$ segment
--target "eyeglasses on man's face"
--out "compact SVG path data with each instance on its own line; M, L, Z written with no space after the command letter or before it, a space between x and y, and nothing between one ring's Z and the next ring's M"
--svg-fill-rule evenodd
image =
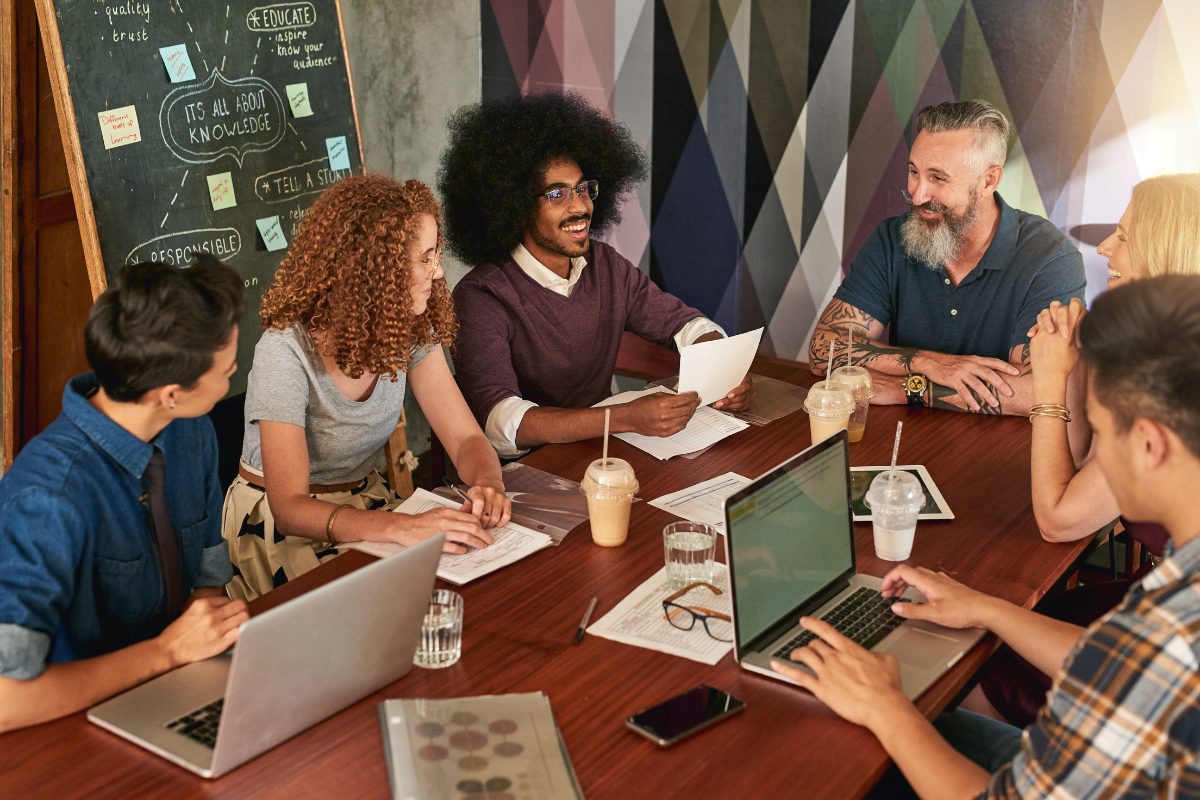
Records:
M671 625L681 630L692 630L697 621L701 622L706 632L711 638L724 642L733 642L733 629L731 617L723 613L696 605L686 606L673 602L692 590L701 587L706 587L715 595L722 594L721 590L710 583L698 581L683 588L663 600L664 616Z
M592 203L598 195L598 180L589 180L581 183L574 187L557 188L544 192L540 196L545 197L551 207L560 207L569 202L573 191L584 203Z

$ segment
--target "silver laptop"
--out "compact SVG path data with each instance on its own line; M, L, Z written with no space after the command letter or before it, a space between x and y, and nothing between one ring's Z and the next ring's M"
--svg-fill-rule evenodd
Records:
M732 589L735 653L741 667L785 681L789 680L769 668L771 659L789 661L792 650L813 636L797 624L800 616L824 618L871 650L893 654L900 661L902 689L913 700L958 661L985 634L982 629L955 630L925 622L901 619L889 611L893 601L880 596L882 580L856 572L854 527L852 520L846 431L842 430L781 464L725 500L726 554ZM910 588L903 599L920 602L925 598Z
M440 534L255 616L243 624L234 651L176 669L90 709L87 719L204 777L214 779L403 676L411 669L445 536Z

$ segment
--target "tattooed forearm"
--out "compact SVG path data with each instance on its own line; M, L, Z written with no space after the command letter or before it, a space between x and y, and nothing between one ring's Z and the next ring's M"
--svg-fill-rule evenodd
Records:
M821 322L831 326L842 326L846 323L854 323L865 331L870 324L877 322L874 317L848 304L838 300L833 300L827 308Z
M971 388L971 393L979 407L979 411L962 406L950 401L955 398L960 403L962 402L958 392L951 388L937 383L931 383L932 408L963 411L984 415L1003 415L1002 405L992 406L981 397L975 390ZM1001 393L990 384L985 384L998 399Z
M1020 359L1020 367L1021 371L1017 377L1022 377L1032 374L1033 369L1031 364L1030 347L1029 343L1026 343L1021 346Z

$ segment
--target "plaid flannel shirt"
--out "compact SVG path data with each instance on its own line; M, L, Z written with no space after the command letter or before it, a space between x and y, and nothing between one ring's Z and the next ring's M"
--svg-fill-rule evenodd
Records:
M1165 561L1131 590L1119 606L1089 627L1067 658L1034 725L1023 731L1020 754L992 777L982 798L1052 798L1066 800L1099 800L1103 798L1200 797L1200 588L1200 535L1175 552L1168 542Z

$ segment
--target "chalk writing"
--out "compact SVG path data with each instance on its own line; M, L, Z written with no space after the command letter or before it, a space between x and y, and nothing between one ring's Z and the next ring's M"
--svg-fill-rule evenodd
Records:
M350 169L334 171L328 168L328 158L322 158L266 173L255 178L254 190L258 199L267 203L275 203L284 202L303 195L319 193L329 186L351 174Z
M207 176L211 203L214 210L220 210L236 206L236 200L231 173L226 172Z
M106 150L141 141L139 125L135 107L131 105L120 108L98 113L98 118Z
M316 22L316 12L312 3L306 2L283 3L253 8L247 13L246 24L251 31L267 32L291 28L309 27Z
M178 83L195 80L196 76L186 49L186 43L158 49L172 83Z
M171 264L185 265L190 262L194 254L203 252L212 254L226 261L238 255L241 249L241 236L234 227L198 229L165 234L138 245L130 251L125 260L126 266L143 261L156 261Z
M203 84L177 88L168 94L160 108L159 121L164 140L170 150L183 161L190 163L209 163L227 155L233 158L240 167L246 153L267 151L276 146L285 136L286 111L282 97L267 81L256 77L229 80L215 70Z

